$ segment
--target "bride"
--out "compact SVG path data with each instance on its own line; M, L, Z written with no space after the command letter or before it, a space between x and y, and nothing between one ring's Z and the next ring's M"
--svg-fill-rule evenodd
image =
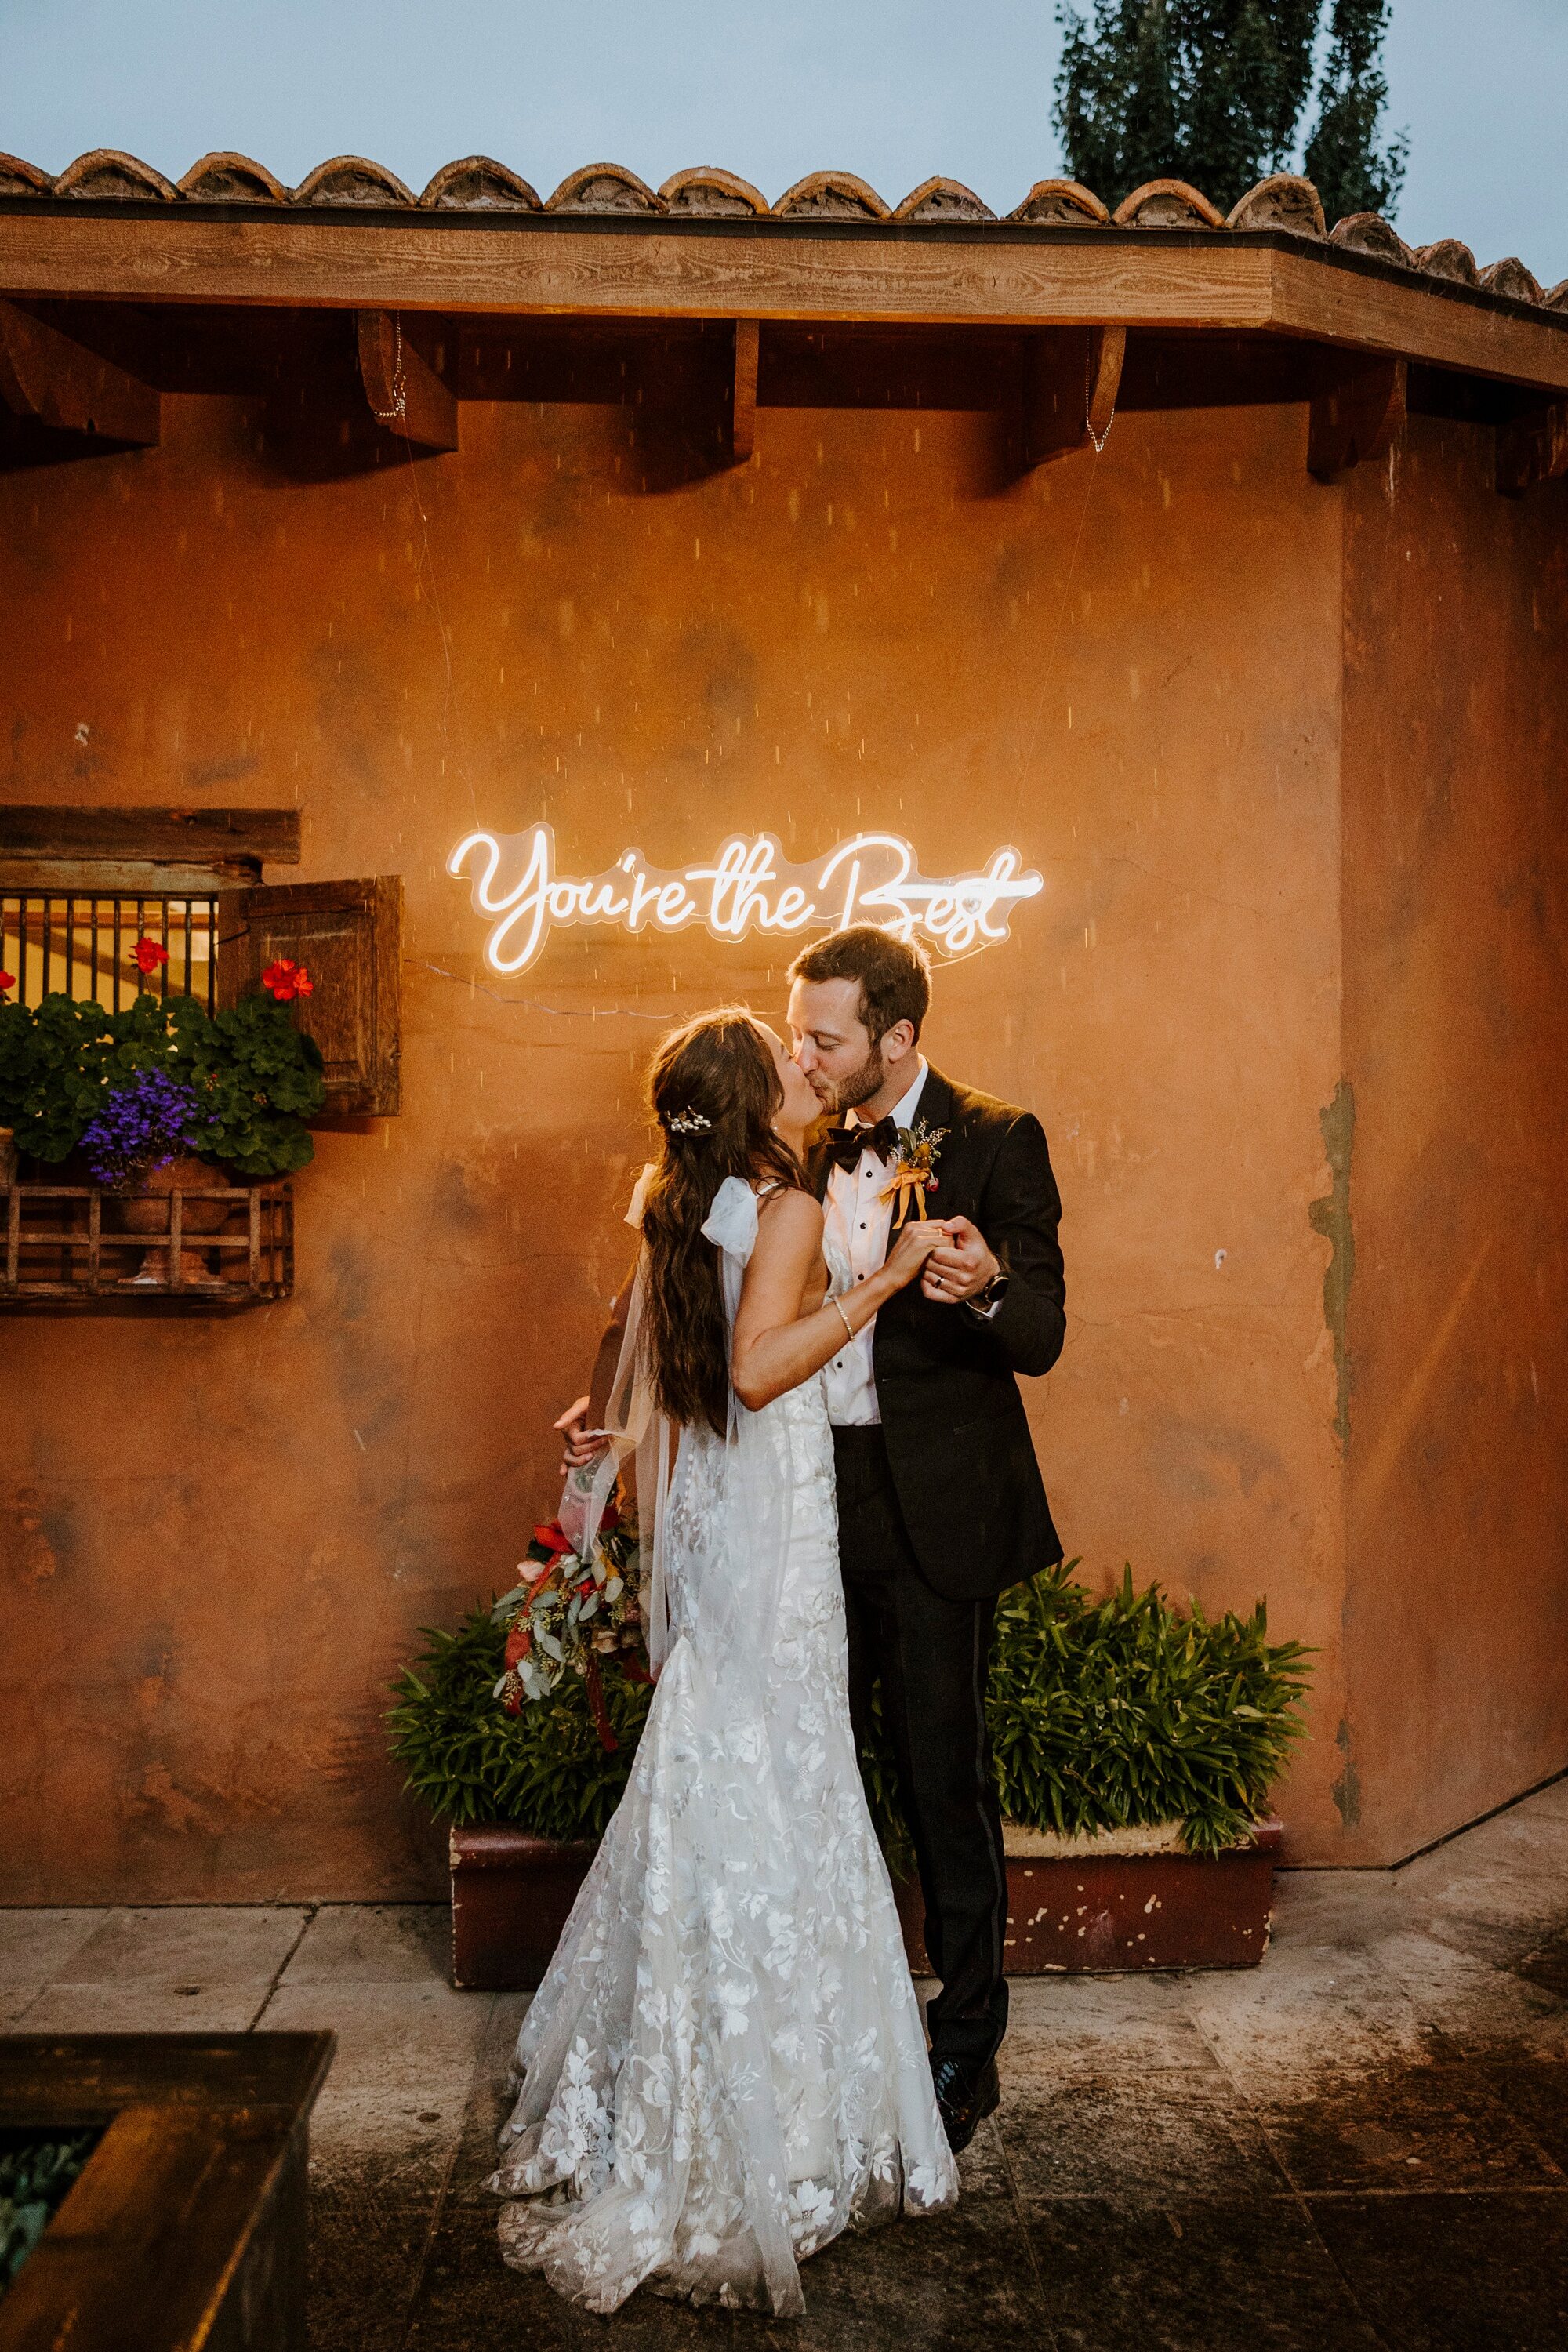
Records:
M509 2200L499 2223L503 2257L595 2312L614 2311L642 2284L698 2302L801 2314L800 2262L846 2229L945 2207L957 2194L889 1878L868 1817L850 1730L830 1431L818 1374L845 1339L919 1273L942 1227L907 1223L881 1271L858 1284L824 1255L824 1222L800 1156L821 1104L775 1035L742 1008L704 1014L666 1038L652 1061L649 1094L663 1140L632 1202L643 1243L601 1466L579 1479L580 1541L590 1541L622 1458L636 1445L650 1656L658 1678L630 1780L521 2031L514 2067L521 2086L492 2186Z

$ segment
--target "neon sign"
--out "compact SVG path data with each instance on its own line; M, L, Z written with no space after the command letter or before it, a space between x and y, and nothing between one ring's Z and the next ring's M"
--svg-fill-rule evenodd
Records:
M774 835L731 836L711 863L668 871L647 867L639 850L628 849L605 873L576 879L557 873L553 828L541 823L515 835L473 831L452 850L447 868L455 878L471 865L471 904L491 921L485 960L498 975L521 973L535 962L553 929L611 923L631 933L672 933L700 922L717 939L738 941L755 932L784 939L816 927L834 930L856 922L879 923L904 940L919 939L945 956L956 957L1007 937L1011 907L1044 888L1040 873L1024 870L1018 851L1000 847L980 871L938 880L921 875L909 842L889 833L860 833L811 864L787 864Z

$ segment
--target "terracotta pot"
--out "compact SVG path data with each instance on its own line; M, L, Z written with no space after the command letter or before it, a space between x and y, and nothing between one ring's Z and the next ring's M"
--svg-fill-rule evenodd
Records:
M137 1192L115 1195L121 1229L132 1234L166 1235L170 1230L172 1193L212 1189L226 1182L222 1172L193 1155L184 1155L152 1171ZM182 1235L221 1232L229 1215L229 1202L181 1197ZM183 1286L209 1287L223 1278L210 1272L205 1253L181 1245L180 1279ZM146 1251L139 1273L130 1280L142 1285L168 1282L167 1248Z
M1009 1826L1005 1837L1009 1905L1004 1966L1008 1976L1045 1973L1121 1973L1152 1969L1216 1969L1257 1966L1268 1942L1275 1861L1282 1832L1279 1821L1260 1822L1247 1844L1218 1856L1188 1855L1171 1831L1113 1832L1099 1838L1066 1839ZM461 1989L532 1989L540 1982L595 1849L591 1843L552 1842L500 1823L450 1831L454 1985ZM931 1973L923 1939L923 1903L912 1879L895 1887L910 1965L917 1976Z

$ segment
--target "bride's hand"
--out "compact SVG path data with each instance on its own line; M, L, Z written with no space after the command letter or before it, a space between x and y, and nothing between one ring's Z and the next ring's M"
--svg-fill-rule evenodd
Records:
M900 1229L885 1264L885 1269L900 1290L918 1277L931 1254L947 1239L944 1229L938 1221L910 1218Z

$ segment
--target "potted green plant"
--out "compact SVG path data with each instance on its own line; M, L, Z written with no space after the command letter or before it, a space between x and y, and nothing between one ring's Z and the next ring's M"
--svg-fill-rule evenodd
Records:
M1006 1593L1000 1603L986 1706L1005 1828L1011 1908L1006 1964L1014 1973L1257 1963L1265 1948L1279 1824L1259 1818L1302 1726L1308 1654L1296 1643L1270 1643L1262 1603L1248 1616L1177 1610L1156 1586L1135 1591L1130 1569L1111 1595L1098 1601L1073 1580L1070 1562ZM603 1660L602 1709L595 1709L586 1675L563 1672L539 1698L516 1699L517 1593L476 1610L455 1633L428 1630L425 1652L395 1684L390 1741L414 1794L451 1824L455 1981L477 1986L536 1982L628 1772L648 1700L645 1666L634 1652ZM871 1809L896 1881L912 1964L922 1969L921 1909L890 1751L876 1723L862 1762Z
M163 998L146 984L131 1005L117 1012L55 992L35 1007L0 1002L0 1129L9 1129L16 1154L44 1171L74 1161L113 1203L121 1232L171 1234L170 1196L181 1194L181 1237L222 1230L232 1206L221 1193L296 1172L309 1163L314 1148L306 1122L326 1100L320 1047L297 1028L288 1006L312 991L305 968L282 959L262 973L262 990L214 1014L189 994ZM163 1289L174 1274L172 1247L148 1251L132 1283ZM178 1255L180 1286L217 1286L198 1246ZM167 956L158 943L143 938L132 952L144 984L153 979Z

